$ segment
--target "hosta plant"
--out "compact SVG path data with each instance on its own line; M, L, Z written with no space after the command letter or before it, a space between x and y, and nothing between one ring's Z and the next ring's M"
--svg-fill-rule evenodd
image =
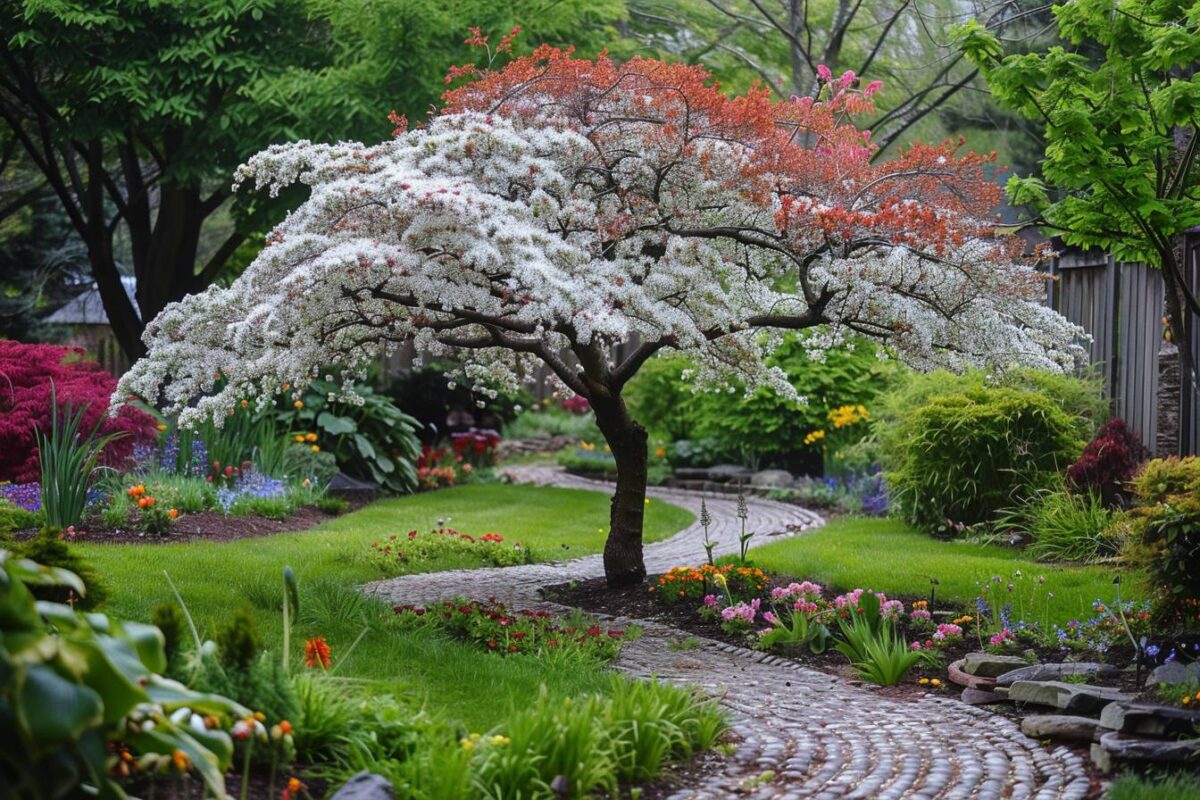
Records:
M65 605L36 602L29 587L59 584L83 595L85 585L72 573L15 558L0 550L0 795L48 800L89 795L109 799L125 798L119 778L136 773L196 772L213 795L224 796L224 773L232 759L233 745L227 730L250 712L223 697L197 693L160 675L167 666L161 633L153 626L115 620L99 614L82 614Z

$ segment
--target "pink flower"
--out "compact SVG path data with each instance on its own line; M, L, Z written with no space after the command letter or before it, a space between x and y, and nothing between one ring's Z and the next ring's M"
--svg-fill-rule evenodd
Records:
M870 97L883 87L883 81L876 80L869 83L864 93L866 97Z
M832 73L829 67L821 63L817 68L817 77L822 82L828 82L832 77Z
M931 615L929 611L925 609L913 609L909 615L911 620L915 621L920 620L927 621L931 620Z
M917 651L921 650L921 645L919 641L915 641L910 644L910 650Z
M842 75L840 79L841 85L845 88L851 87L857 77L855 72L851 70L847 70Z
M768 611L762 614L763 620L769 624L773 625L777 624L778 620L772 612Z
M717 598L714 594L708 594L703 598L703 602L706 607L716 607L718 603Z

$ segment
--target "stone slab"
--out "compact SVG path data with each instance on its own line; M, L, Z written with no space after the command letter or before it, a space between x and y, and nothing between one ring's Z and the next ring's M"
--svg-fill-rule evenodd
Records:
M1041 681L1060 680L1067 676L1078 675L1110 677L1118 674L1119 670L1111 665L1088 662L1067 662L1063 663L1047 663L1024 666L1005 673L995 679L996 685L1007 686L1019 681Z
M1048 715L1030 715L1021 720L1021 729L1024 734L1032 738L1074 742L1092 742L1097 740L1102 730L1099 721L1093 718L1080 716L1052 714Z
M1099 746L1111 759L1189 764L1200 763L1200 738L1181 740L1169 740L1138 738L1130 738L1114 732L1101 735Z
M963 660L962 671L968 674L981 677L993 678L1029 664L1025 659L1015 656L995 655L984 652L973 652L966 655Z
M968 687L963 689L960 699L963 702L970 705L985 705L998 703L1007 701L1006 697L991 691L982 690Z
M1129 703L1121 702L1108 704L1101 713L1100 722L1105 728L1127 734L1150 736L1181 736L1188 737L1200 735L1200 713L1170 706L1144 703Z
M963 671L964 659L960 659L950 664L947 669L949 679L958 685L978 690L989 691L996 685L997 681L993 678L973 675Z
M1126 702L1134 700L1134 696L1115 689L1055 681L1019 681L1009 686L1009 698L1016 702L1044 705L1067 711L1086 713L1095 713L1111 702L1121 701Z
M791 473L785 470L770 469L760 471L753 474L750 478L750 484L755 487L768 488L781 488L790 486L793 483L794 479Z
M1163 683L1181 683L1191 681L1200 682L1200 660L1186 665L1177 661L1170 661L1156 667L1150 674L1146 682L1148 686Z

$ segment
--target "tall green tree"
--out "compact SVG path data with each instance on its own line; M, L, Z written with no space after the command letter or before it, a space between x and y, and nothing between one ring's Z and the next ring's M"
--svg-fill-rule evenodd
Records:
M1014 176L1007 184L1011 201L1033 208L1036 222L1069 245L1102 248L1120 261L1145 261L1163 270L1168 322L1184 363L1196 368L1189 335L1200 305L1185 276L1181 234L1200 223L1200 174L1196 168L1200 145L1197 133L1200 113L1200 3L1195 0L1075 0L1053 8L1060 38L1068 44L1037 53L1006 55L1000 41L977 22L966 25L958 32L962 50L982 71L996 101L1043 126L1046 145L1040 176Z
M219 275L252 232L264 230L269 209L229 199L232 169L265 144L304 138L378 138L391 129L386 117L391 109L419 117L437 99L439 79L449 65L471 57L462 41L470 24L502 32L521 22L533 41L569 39L596 47L614 36L610 23L623 15L621 0L465 1L452 4L421 0L0 0L0 119L48 184L81 241L117 340L131 358L141 356L143 327L168 303L205 287ZM124 267L137 278L136 305L124 292L120 279Z

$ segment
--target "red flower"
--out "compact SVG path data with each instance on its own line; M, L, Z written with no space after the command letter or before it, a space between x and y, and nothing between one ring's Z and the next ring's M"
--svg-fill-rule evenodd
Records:
M588 628L587 631L588 635L593 637L601 635L601 627L593 625Z
M487 646L489 650L495 650L497 646L495 640L487 640Z
M322 635L309 640L305 644L305 662L307 666L311 668L320 667L327 670L331 665L331 649L326 640Z

